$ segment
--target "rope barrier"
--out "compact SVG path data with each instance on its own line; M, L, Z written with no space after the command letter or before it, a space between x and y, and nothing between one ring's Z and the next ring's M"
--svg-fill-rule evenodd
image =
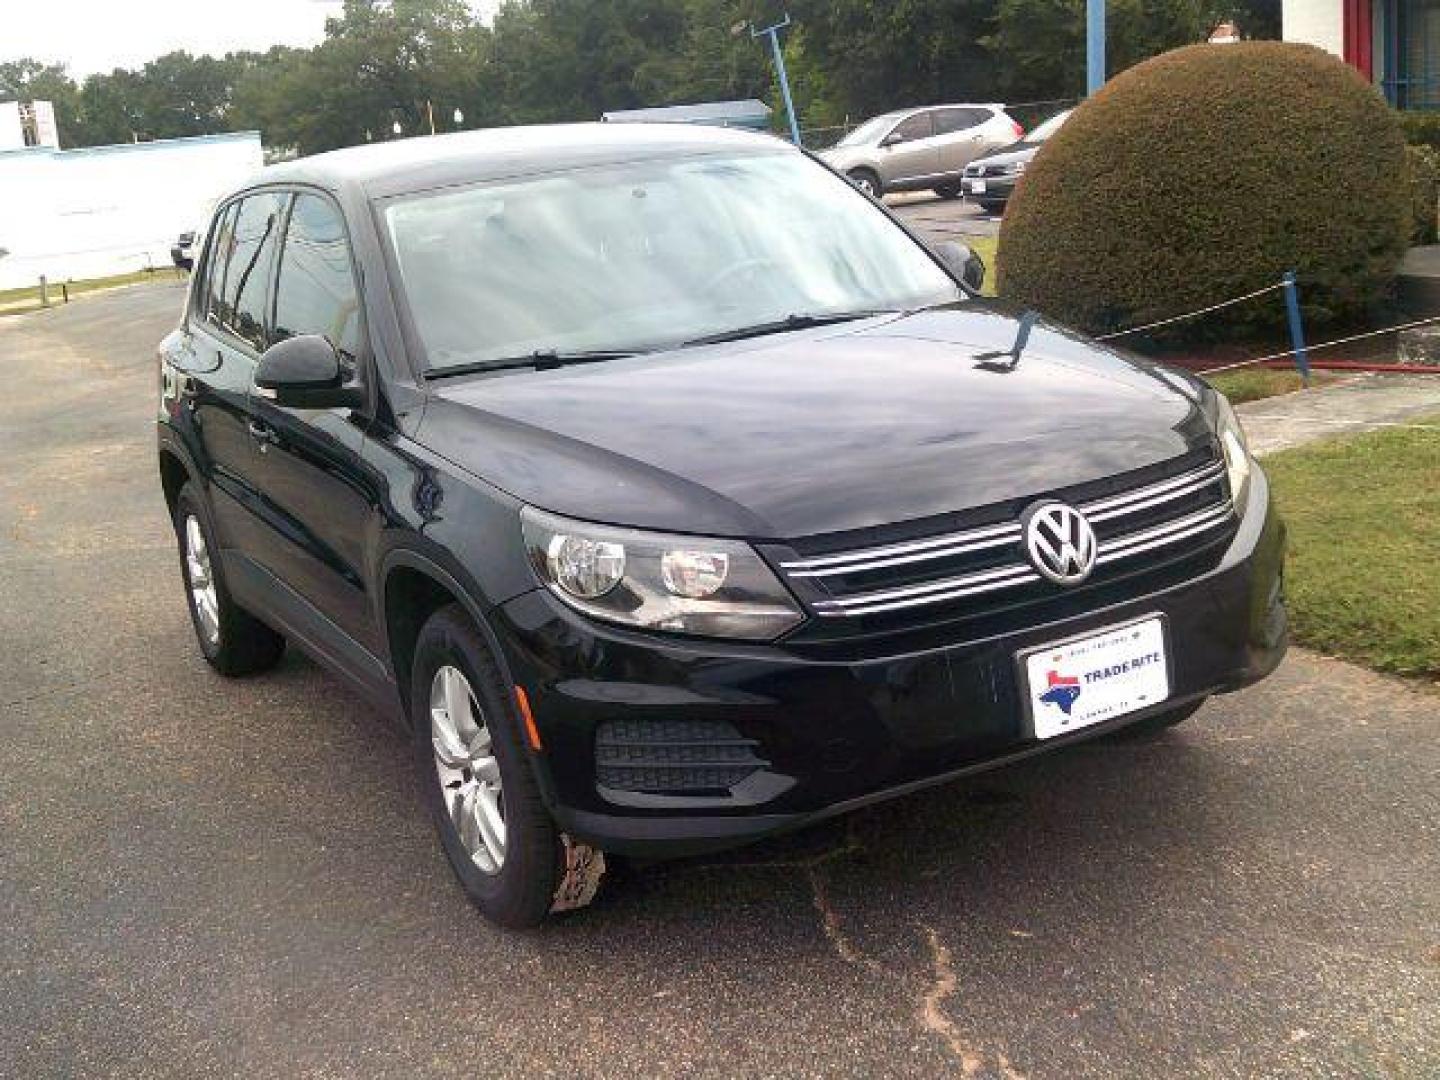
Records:
M1307 351L1313 352L1356 341L1398 332L1424 325L1440 322L1440 315L1416 320L1377 330L1347 336L1318 344L1306 344ZM1287 349L1275 353L1213 368L1202 370L1200 374L1209 375L1293 356L1294 349Z
M1098 336L1094 340L1105 341L1177 323L1250 300L1262 295L1285 288L1286 284L1283 280L1249 293L1190 312L1127 329Z

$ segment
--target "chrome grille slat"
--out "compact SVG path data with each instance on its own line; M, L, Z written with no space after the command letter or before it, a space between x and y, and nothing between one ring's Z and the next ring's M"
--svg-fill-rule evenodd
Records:
M850 574L960 555L1018 542L1020 538L1020 528L1015 526L996 538L963 543L927 551L857 563L850 563L828 568L790 571L792 577L803 578L808 577L815 578Z
M939 593L961 595L1019 584L1025 579L1039 580L1039 575L1025 565L1015 564L996 569L906 588L880 590L833 600L817 601L814 606L818 612L833 614L853 614L851 608L900 601L904 604L911 602L930 602L927 597Z
M780 566L788 571L803 571L921 551L955 543L964 543L991 538L1019 539L1020 527L1016 522L999 525L915 541L895 544L809 559L782 562Z
M1100 501L1082 504L1079 508L1092 523L1108 520L1179 498L1217 482L1223 474L1223 464L1217 464L1138 491Z
M1231 516L1228 507L1217 507L1211 512L1195 515L1185 521L1193 523L1187 528L1168 528L1164 531L1152 530L1126 538L1124 544L1101 545L1097 563L1106 563L1176 542L1202 533L1228 522ZM1144 536L1144 542L1135 539Z
M811 580L809 606L822 618L858 617L900 611L1034 584L1043 580L1019 551L1002 554L1003 564L984 566L984 557L970 561L968 572L955 573L965 565L950 567L951 575L928 581L891 582L884 587L847 591L843 585L832 594L825 579L912 566L918 574L926 572L924 564L971 555L1020 543L1022 530L1018 520L924 539L780 562L787 578ZM1201 466L1133 490L1074 504L1093 523L1116 522L1130 515L1150 510L1149 520L1166 513L1181 516L1115 534L1099 542L1096 566L1108 565L1202 536L1233 521L1223 460L1217 458Z

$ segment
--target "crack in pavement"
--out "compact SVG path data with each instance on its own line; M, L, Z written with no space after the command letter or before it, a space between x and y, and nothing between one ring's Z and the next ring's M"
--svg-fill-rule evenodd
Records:
M964 1042L956 1025L943 1009L944 1003L955 994L959 982L954 970L952 954L933 927L925 926L923 928L931 952L934 980L923 1001L920 1018L927 1031L944 1041L948 1049L960 1062L962 1074L966 1078L977 1076L985 1066L984 1056ZM1024 1080L1024 1075L1015 1068L1003 1052L995 1051L996 1069L1002 1080Z
M875 974L895 978L875 959L866 955L853 945L842 928L838 914L829 901L818 865L807 867L807 874L812 890L812 903L819 917L821 929L832 948L843 961L852 965L865 967Z
M908 996L906 976L891 970L858 947L845 931L839 913L830 900L823 872L824 865L865 850L856 833L853 819L848 820L844 842L805 858L703 863L688 867L689 871L796 869L804 872L812 893L812 903L824 938L840 960L891 983ZM980 1076L987 1067L987 1055L965 1042L956 1024L945 1011L945 1003L955 995L958 985L952 954L933 927L920 924L931 954L932 977L916 1011L917 1021L926 1033L939 1040L960 1065L960 1075L967 1079ZM1003 1052L994 1052L994 1074L1005 1080L1024 1080L1024 1075L1016 1069Z

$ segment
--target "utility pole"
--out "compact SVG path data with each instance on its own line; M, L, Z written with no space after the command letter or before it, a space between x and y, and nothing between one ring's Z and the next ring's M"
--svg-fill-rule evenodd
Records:
M768 37L781 89L793 143L797 146L802 146L801 137L795 112L787 73L778 37L779 31L791 25L791 19L787 13L782 21L763 29L750 28L752 39L764 36Z
M1106 79L1106 0L1087 0L1087 95L1093 95L1102 87Z

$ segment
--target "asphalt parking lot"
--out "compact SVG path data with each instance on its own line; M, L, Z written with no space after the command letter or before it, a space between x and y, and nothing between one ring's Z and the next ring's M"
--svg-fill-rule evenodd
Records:
M293 653L276 673L232 683L209 672L192 639L153 459L154 344L176 319L180 288L158 285L107 294L33 316L0 320L0 598L0 1076L396 1075L1155 1076L1433 1076L1440 1072L1440 694L1297 651L1267 684L1213 702L1171 735L1147 742L1094 743L854 815L847 820L724 858L627 870L611 878L594 907L526 935L493 930L465 904L420 812L404 743L318 667Z
M959 199L944 199L929 192L918 192L886 196L885 201L889 208L932 242L949 239L964 241L967 236L998 236L1002 216L988 213L970 201Z

